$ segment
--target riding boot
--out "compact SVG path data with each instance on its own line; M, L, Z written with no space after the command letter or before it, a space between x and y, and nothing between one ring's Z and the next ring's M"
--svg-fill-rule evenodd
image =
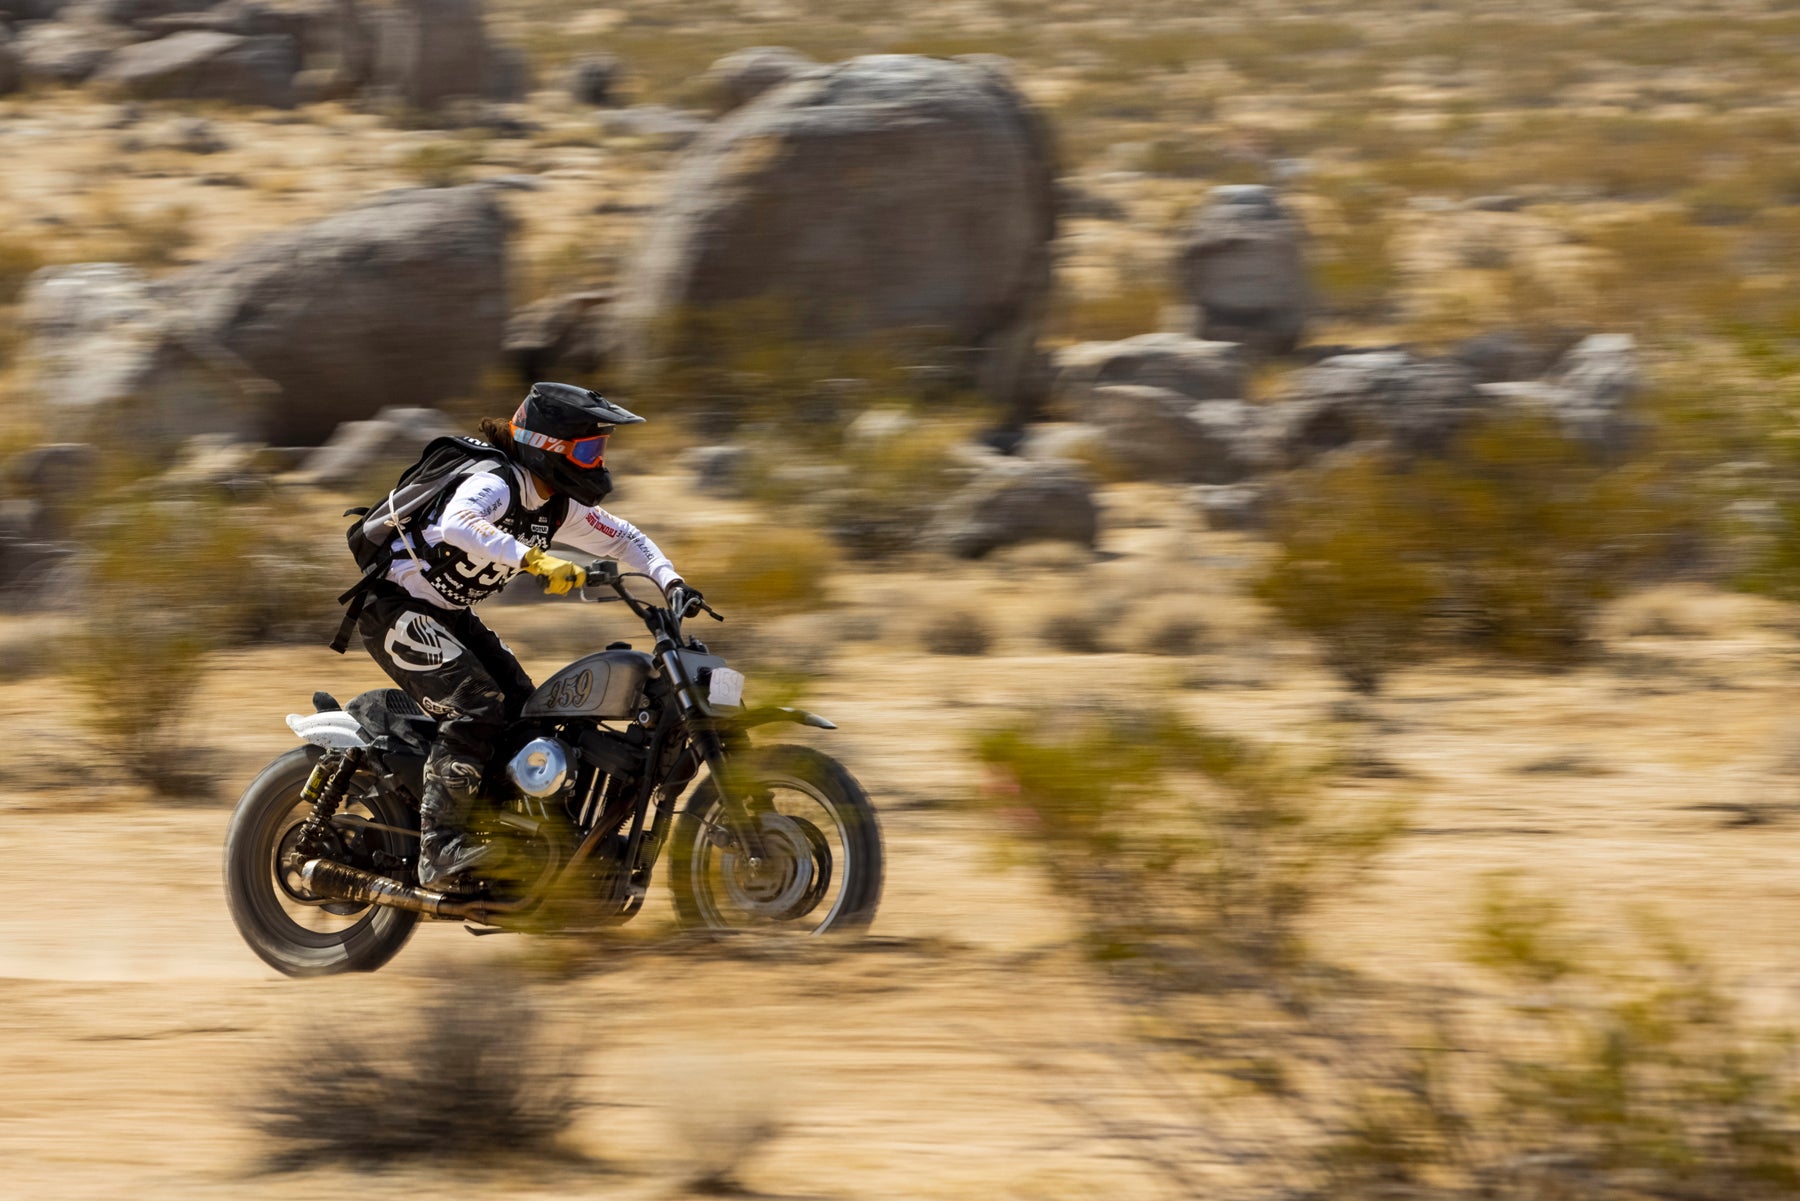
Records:
M494 847L473 840L463 829L480 788L483 767L478 760L446 751L435 745L426 763L424 796L421 803L421 849L417 867L418 880L422 887L440 888L489 859Z

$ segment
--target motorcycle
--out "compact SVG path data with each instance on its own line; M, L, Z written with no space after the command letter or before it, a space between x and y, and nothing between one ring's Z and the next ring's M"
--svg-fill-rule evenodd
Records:
M378 969L400 951L421 919L461 921L474 933L592 931L627 921L640 911L666 845L675 913L682 926L717 932L784 931L815 935L864 929L875 916L882 886L883 852L876 814L864 789L838 761L806 745L751 745L750 730L780 722L831 730L834 723L797 708L743 706L744 677L683 629L684 614L635 597L615 562L592 564L583 601L626 603L654 639L648 654L619 641L573 662L537 687L497 747L470 830L498 849L476 878L444 892L420 887L416 872L424 765L436 722L400 689L372 689L342 706L326 693L314 694L314 713L287 718L305 745L276 758L248 787L233 813L224 850L229 911L250 949L277 970L296 977ZM704 766L706 774L678 813L678 802Z

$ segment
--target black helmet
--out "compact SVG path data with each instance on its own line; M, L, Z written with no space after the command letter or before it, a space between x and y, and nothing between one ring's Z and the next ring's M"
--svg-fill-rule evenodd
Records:
M612 490L610 475L604 464L605 441L616 425L641 423L646 420L588 390L562 383L535 383L512 419L513 460L580 505L597 505Z

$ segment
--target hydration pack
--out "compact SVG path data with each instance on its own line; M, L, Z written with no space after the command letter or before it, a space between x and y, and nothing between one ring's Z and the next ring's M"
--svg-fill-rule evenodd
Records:
M441 436L428 443L417 461L402 473L394 488L372 505L346 510L345 515L358 518L345 531L349 549L362 573L357 582L337 599L348 608L331 647L340 654L347 650L349 634L361 612L368 587L385 575L394 558L393 543L397 536L410 535L427 523L437 501L472 468L509 462L504 452L486 442L463 436Z

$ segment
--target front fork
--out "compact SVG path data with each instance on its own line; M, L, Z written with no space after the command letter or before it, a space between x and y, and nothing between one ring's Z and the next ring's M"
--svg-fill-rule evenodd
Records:
M754 796L752 782L741 778L728 751L743 749L736 746L727 749L725 740L714 726L700 695L699 684L689 676L678 654L675 641L666 635L659 639L654 656L668 677L683 719L688 723L693 746L719 791L727 829L754 869L765 860L765 848L761 835L758 809L767 807L768 796Z

